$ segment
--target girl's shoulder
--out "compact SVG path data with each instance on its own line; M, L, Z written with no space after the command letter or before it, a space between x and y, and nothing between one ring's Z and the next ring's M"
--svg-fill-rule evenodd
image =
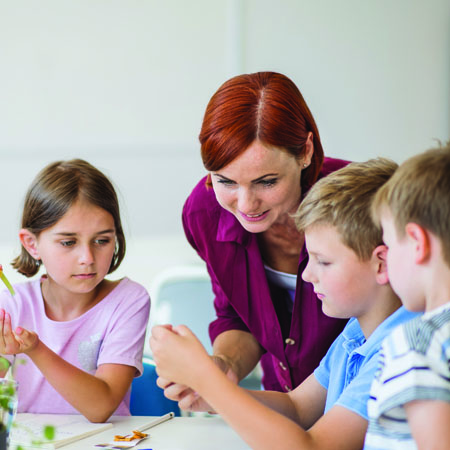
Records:
M6 288L0 291L1 298L10 298L15 301L22 301L25 299L29 299L42 298L41 287L41 278L37 278L19 283L15 283L13 286L15 294L13 298L10 293Z
M111 292L107 295L122 295L126 292L128 294L132 293L137 295L141 294L148 295L147 289L141 284L133 280L126 276L116 281L108 281L114 284L113 288L109 291Z
M110 303L115 302L125 302L129 305L133 302L148 303L150 298L147 290L144 286L139 283L134 281L127 277L125 277L115 282L109 282L113 284L112 288L100 303L103 303L104 299L108 299Z

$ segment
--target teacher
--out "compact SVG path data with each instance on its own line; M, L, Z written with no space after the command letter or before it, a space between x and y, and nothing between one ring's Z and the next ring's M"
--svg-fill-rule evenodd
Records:
M230 377L241 381L261 359L264 389L289 392L311 374L347 321L326 317L312 285L300 278L308 260L303 234L297 230L292 217L309 188L320 178L346 165L345 161L324 157L317 126L299 90L291 80L282 74L271 72L259 72L234 77L223 84L213 96L207 106L200 135L202 161L209 175L198 183L183 207L183 225L188 241L206 263L215 296L214 303L217 317L209 326L215 360Z

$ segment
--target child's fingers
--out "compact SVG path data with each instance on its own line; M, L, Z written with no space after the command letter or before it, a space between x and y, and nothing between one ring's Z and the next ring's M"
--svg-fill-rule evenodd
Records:
M162 377L158 377L156 381L156 383L161 389L165 389L171 385L173 384L173 382L169 380Z
M20 345L20 351L24 352L28 351L34 348L37 344L37 334L29 331L21 327L17 327L14 332L14 336L16 340Z
M177 325L177 326L173 328L173 331L181 336L186 336L193 335L193 333L187 326L183 325Z
M5 353L5 349L4 332L4 321L5 311L2 309L0 309L0 347L1 351L0 353Z
M11 318L10 314L5 312L4 316L3 327L3 336L5 348L7 354L13 354L17 352L17 342L11 328Z

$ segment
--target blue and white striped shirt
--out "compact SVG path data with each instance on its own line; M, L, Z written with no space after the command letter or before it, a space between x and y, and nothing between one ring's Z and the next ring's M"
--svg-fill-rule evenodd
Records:
M374 379L368 404L369 423L364 450L395 449L416 449L417 447L412 437L405 410L403 405L414 400L437 400L450 402L450 302L438 308L397 327L384 341L380 353L379 366Z

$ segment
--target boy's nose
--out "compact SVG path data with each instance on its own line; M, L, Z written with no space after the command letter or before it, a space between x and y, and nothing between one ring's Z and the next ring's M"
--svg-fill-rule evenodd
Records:
M313 271L311 267L311 263L309 261L308 263L302 274L302 279L307 282L313 283L314 282Z

